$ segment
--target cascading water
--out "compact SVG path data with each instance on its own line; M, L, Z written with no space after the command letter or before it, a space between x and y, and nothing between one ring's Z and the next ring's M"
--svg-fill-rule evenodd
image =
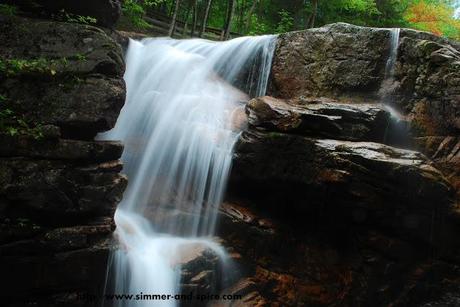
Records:
M395 66L398 54L398 50L400 37L400 28L390 28L390 52L386 63L384 80L383 81L380 90L380 94L381 100L387 110L391 114L391 118L386 128L384 138L384 142L393 145L393 146L408 147L410 138L409 131L410 127L408 122L404 120L402 115L395 109L394 102L394 94L396 90L395 75Z
M399 41L400 37L400 28L392 28L390 31L390 52L386 65L385 74L385 78L386 80L394 78L395 66L396 61L398 52Z
M243 124L241 113L248 97L265 95L275 43L275 36L241 38L221 43L199 40L147 39L140 42L131 40L126 57L127 69L125 75L127 90L126 102L114 129L99 138L123 141L125 148L122 158L129 183L122 202L116 212L115 219L117 227L115 234L120 247L112 256L112 264L109 271L114 293L123 294L145 293L174 295L180 292L179 268L176 264L181 252L194 244L204 244L225 258L225 251L210 239L216 226L217 209L222 200L232 159L232 149ZM164 301L115 301L118 306L174 306L178 303L173 299Z

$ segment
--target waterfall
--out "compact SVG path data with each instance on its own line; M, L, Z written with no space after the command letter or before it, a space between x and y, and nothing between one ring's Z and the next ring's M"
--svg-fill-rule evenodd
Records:
M241 130L245 126L244 104L249 98L265 94L276 40L274 36L256 37L246 37L220 43L203 40L175 40L167 38L147 39L140 42L131 40L126 56L127 69L125 75L127 90L126 102L114 129L98 137L107 140L121 140L125 147L122 157L129 184L115 215L116 228L115 235L120 247L113 253L109 273L115 294L176 294L180 292L180 270L177 259L185 249L196 244L206 245L225 258L225 251L211 239L216 227L218 207L222 201L232 160L232 149ZM120 301L113 302L118 306L175 306L179 303L174 300L158 301Z
M391 117L385 130L384 138L383 142L396 146L405 148L410 147L410 124L404 118L395 108L395 95L397 83L395 81L395 65L397 60L400 37L400 28L390 28L390 52L386 63L384 79L379 92L380 98L388 112L390 113Z
M385 73L383 81L380 87L379 94L381 101L388 105L392 105L392 96L395 90L394 86L395 86L394 78L395 70L395 66L397 58L400 34L400 28L393 28L389 29L390 34L390 49L388 57L386 62L385 69Z
M397 59L398 50L400 34L400 28L394 28L390 29L390 53L388 58L387 61L385 69L385 79L388 80L392 80L394 77L395 68L395 64Z

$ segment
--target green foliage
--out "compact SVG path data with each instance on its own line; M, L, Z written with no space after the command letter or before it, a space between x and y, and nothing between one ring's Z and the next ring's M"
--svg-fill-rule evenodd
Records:
M69 13L62 9L57 15L53 15L53 19L64 22L75 23L89 25L94 25L97 23L97 19L93 17L89 16L85 16Z
M167 0L144 0L143 4L146 8L151 7L155 7L167 2Z
M250 35L255 35L266 34L270 32L268 27L257 15L253 15L252 17L251 15L251 29L249 33L246 34Z
M86 61L86 56L82 54L79 53L75 55L75 58L79 61Z
M11 109L4 106L5 102L9 99L4 95L0 95L0 133L5 134L10 136L23 135L27 136L32 137L37 140L42 139L43 135L42 129L40 124L32 125L26 121L24 117L19 116L13 111Z
M458 21L453 18L455 3L459 4L453 0L319 0L314 25L317 27L336 22L345 22L358 25L381 27L410 27L430 31L436 34L452 38L459 39L460 33ZM314 11L314 0L235 0L235 12L232 19L231 30L244 35L255 35L273 33L281 33L293 30L301 30L307 27L309 18ZM143 19L146 13L153 12L168 16L172 15L175 5L175 0L126 0L123 5L123 13L135 27L142 30L151 27ZM229 0L213 0L211 9L207 22L208 27L219 29L224 27ZM177 17L179 21L188 21L189 28L192 21L194 0L182 0ZM198 28L201 24L208 0L197 0L198 16ZM425 6L418 5L423 2ZM422 8L428 9L423 12Z
M16 15L17 11L17 7L15 6L10 5L6 4L0 4L0 15L12 16Z
M0 59L0 74L6 75L8 77L16 76L22 74L32 74L37 73L48 74L52 76L57 75L57 67L63 65L64 67L68 63L66 57L58 60L49 60L42 58L29 60L25 59L14 59L6 60Z
M294 21L293 17L291 17L290 13L285 10L283 10L279 12L280 18L280 20L276 28L275 32L278 33L284 33L292 30L293 29Z
M143 29L149 28L152 26L143 19L146 13L144 7L133 0L127 0L123 2L122 11L124 15L125 15L136 28ZM163 2L159 0L155 1L153 0L151 1L146 1L146 5L152 6Z

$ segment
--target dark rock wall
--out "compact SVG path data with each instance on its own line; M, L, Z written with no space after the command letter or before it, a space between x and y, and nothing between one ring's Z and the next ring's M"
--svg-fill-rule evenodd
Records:
M411 117L414 126L414 130L419 136L448 135L460 135L460 46L456 43L440 42L421 35L416 35L411 31L402 30L398 57L395 74L396 83L395 104Z
M96 305L93 295L101 296L104 285L111 238L114 228L113 215L128 180L120 172L123 164L119 161L123 148L119 142L94 141L95 134L113 128L124 101L125 87L122 77L124 70L121 48L100 29L86 25L18 18L0 18L0 58L8 67L0 72L0 93L4 98L2 107L10 110L33 129L34 133L9 133L0 135L0 269L4 281L0 293L3 306L59 306L63 305L78 306ZM25 64L16 69L12 65L21 62Z
M67 0L63 1L45 0L4 0L5 2L19 6L23 10L34 14L38 14L43 17L58 16L67 17L77 20L82 17L89 23L88 17L92 18L90 22L108 28L114 28L121 15L121 1L117 0L99 0L95 1L89 0Z
M246 270L238 283L227 291L244 294L242 306L260 306L271 302L285 306L421 306L453 306L460 301L459 258L460 245L455 238L460 231L459 209L454 195L457 188L459 147L458 142L458 44L426 33L402 29L394 78L385 80L387 59L390 53L391 33L388 29L364 28L341 23L305 31L282 34L279 39L273 63L269 96L254 99L245 107L249 125L237 141L227 203L221 209L221 234ZM398 117L388 104L401 113ZM417 112L422 105L424 113ZM390 136L399 138L397 143Z

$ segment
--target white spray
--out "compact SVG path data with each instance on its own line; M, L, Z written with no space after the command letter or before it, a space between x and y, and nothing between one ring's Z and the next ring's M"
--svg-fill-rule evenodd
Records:
M127 68L125 75L127 90L126 102L114 129L99 138L105 139L120 140L126 145L123 155L124 171L129 177L129 183L122 202L118 207L115 217L117 228L115 233L120 247L112 256L110 275L114 284L114 292L121 294L147 293L152 294L179 294L179 268L174 262L183 249L192 244L203 244L224 257L224 251L209 239L214 234L218 207L222 200L232 159L232 149L244 122L241 115L244 110L244 103L249 97L265 95L276 39L272 36L242 38L220 43L198 40L147 39L141 42L131 40L126 58ZM122 301L113 302L119 306L174 306L178 303L174 300L160 301ZM166 212L179 214L166 214L168 218L161 217Z

